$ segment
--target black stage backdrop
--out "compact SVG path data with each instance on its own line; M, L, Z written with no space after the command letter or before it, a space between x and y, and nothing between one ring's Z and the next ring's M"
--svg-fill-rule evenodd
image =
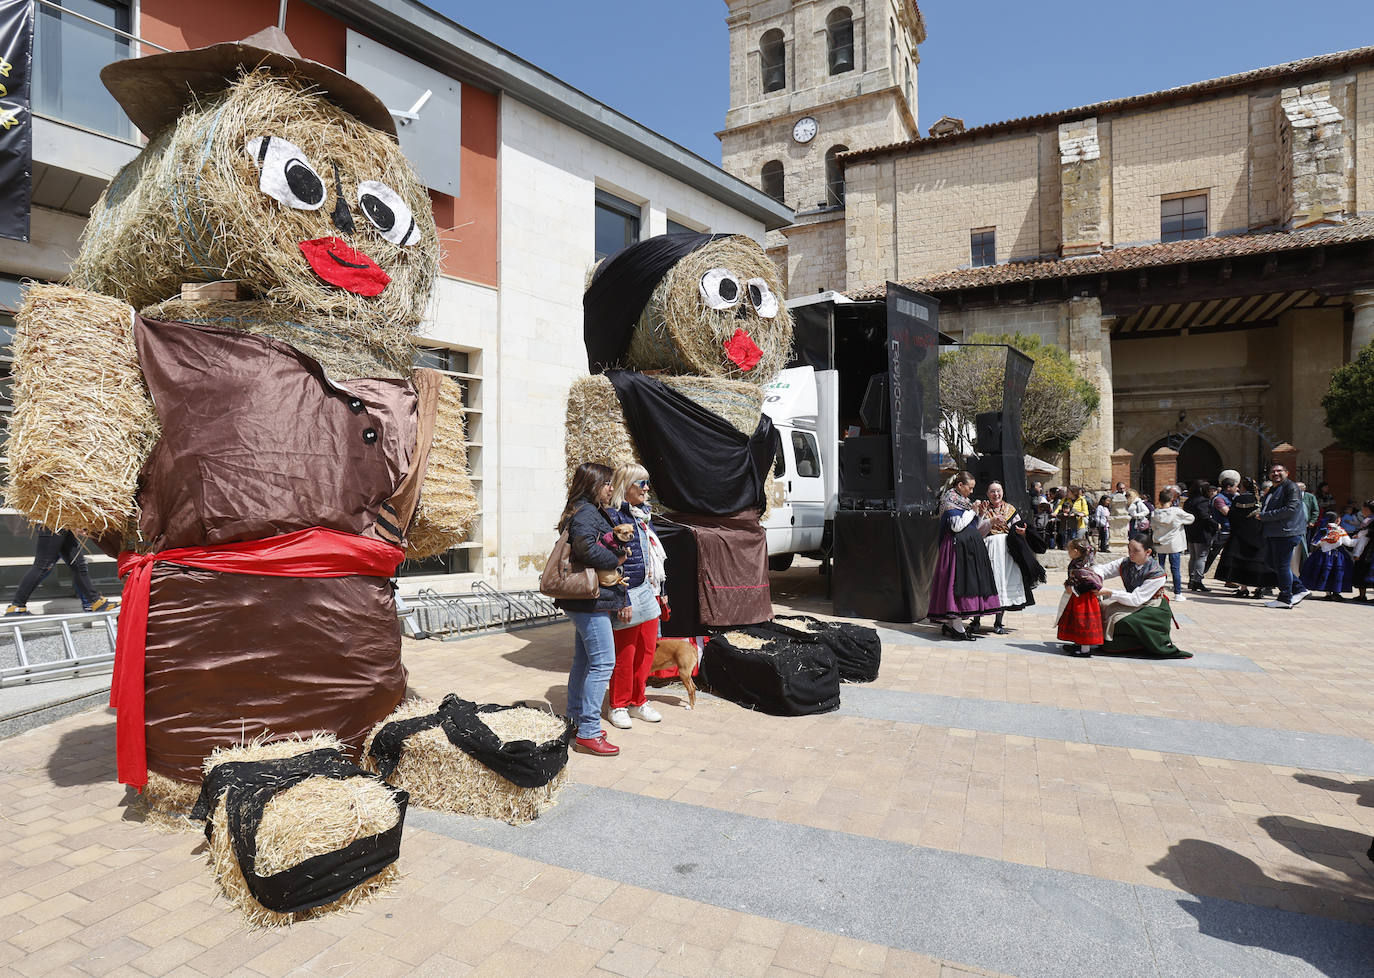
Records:
M939 400L938 393L938 300L888 282L886 304L890 377L889 391L892 417L893 467L901 579L906 592L907 622L925 618L938 550L938 506L940 479L938 465Z
M33 31L33 3L29 0L0 0L0 236L22 241L29 241L30 217L32 141L30 101Z

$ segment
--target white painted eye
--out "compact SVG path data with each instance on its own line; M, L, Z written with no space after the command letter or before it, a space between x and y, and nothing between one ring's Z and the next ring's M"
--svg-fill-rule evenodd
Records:
M764 279L754 278L747 281L747 292L751 303L759 316L765 318L773 318L777 315L779 308L778 298L772 293Z
M420 235L410 208L396 191L380 181L362 181L358 187L358 204L363 213L387 241L402 246L409 246L418 242Z
M722 268L714 268L707 271L702 277L700 284L701 294L708 307L717 310L723 310L733 307L739 303L742 297L740 285L737 279L728 271Z
M315 210L321 207L325 199L325 183L305 159L304 153L292 143L279 137L266 136L250 140L244 148L260 170L259 190L283 204L296 209Z

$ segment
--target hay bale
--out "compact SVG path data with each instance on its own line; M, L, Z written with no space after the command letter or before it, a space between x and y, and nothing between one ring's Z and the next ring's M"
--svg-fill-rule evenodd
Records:
M748 708L779 716L802 716L828 712L838 708L840 701L840 675L835 655L829 646L803 633L789 629L785 633L762 626L745 627L714 635L704 649L700 671L701 683L717 695Z
M614 469L617 464L632 461L642 465L642 459L634 445L613 385L603 374L576 379L571 386L567 402L565 450L565 485L569 484L578 465L583 462L600 462ZM662 376L657 378L670 388L726 419L733 427L747 435L752 435L759 424L764 391L758 384L708 377Z
M365 351L366 358L394 362L388 351L403 351L422 318L438 268L439 245L428 194L393 140L357 120L311 90L307 81L259 70L247 72L222 92L188 107L174 124L159 132L136 158L118 173L92 210L70 278L72 284L122 299L139 310L178 296L183 282L236 281L245 295L269 304L274 314L264 321L263 331L272 335L275 322L288 324L283 340L293 342L301 328L336 337L343 351ZM378 296L368 298L325 283L311 270L297 243L337 234L328 217L336 203L334 162L343 194L357 224L353 245L377 262L392 279ZM292 142L326 185L325 201L317 211L290 208L258 190L260 172L246 148L250 140L267 136ZM358 185L364 180L383 180L406 202L416 223L419 242L405 247L384 239L358 207ZM368 375L351 369L340 371L346 376Z
M393 829L401 815L393 790L381 781L360 776L341 780L315 775L274 795L267 803L255 838L256 872L261 877L283 872L313 857L337 851L362 838ZM215 877L229 903L242 911L250 928L266 928L283 926L368 902L388 890L401 876L395 862L330 903L297 913L279 913L263 907L251 893L231 842L225 792L215 799L210 824L208 849ZM216 750L205 762L206 774L222 763L284 759L315 750L343 747L334 737L319 735L304 739L295 739Z
M411 734L405 741L401 757L395 769L387 777L387 782L410 793L414 804L440 811L502 820L514 825L528 824L556 802L556 797L566 780L566 769L560 771L546 785L530 788L519 787L454 745L440 726L434 726ZM565 734L567 727L564 718L541 710L520 707L481 715L482 722L504 743L526 740L543 746ZM372 744L379 732L390 723L434 715L440 708L439 702L417 699L404 702L396 711L372 729L363 746L361 765L369 771L379 771L378 760L371 755Z
M624 363L633 370L662 370L672 374L749 380L761 384L772 378L790 359L793 328L776 265L756 242L742 235L733 235L711 243L676 262L655 288L634 330ZM725 268L734 275L743 291L749 279L761 278L777 300L778 310L772 319L760 316L745 295L740 305L721 310L709 309L701 295L701 277L712 268ZM762 352L762 357L751 370L743 371L726 357L722 346L742 327ZM743 317L736 317L739 307L747 307Z
M83 529L95 535L128 531L136 513L135 496L139 472L161 430L144 382L132 336L132 309L123 301L57 285L33 284L28 290L17 320L13 351L15 357L14 412L9 422L7 503L35 522L54 528Z
M461 542L469 536L477 518L478 500L469 475L466 442L465 413L460 384L444 377L440 387L435 426L427 467L423 480L418 508L407 536L406 556L410 559L421 559L436 555Z

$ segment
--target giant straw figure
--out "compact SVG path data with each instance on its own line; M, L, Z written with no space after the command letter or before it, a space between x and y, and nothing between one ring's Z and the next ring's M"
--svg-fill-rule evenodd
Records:
M426 557L462 540L477 508L466 468L460 388L433 370L416 369L409 336L418 326L437 271L438 240L427 193L400 152L385 104L347 76L299 56L274 27L244 41L117 62L101 78L151 142L117 175L94 208L67 285L33 285L18 319L16 410L11 426L9 502L38 523L86 529L119 558L125 589L113 683L119 779L173 810L193 800L203 761L213 748L250 738L325 730L354 748L401 701L406 683L389 578L405 555ZM183 291L183 283L222 283Z

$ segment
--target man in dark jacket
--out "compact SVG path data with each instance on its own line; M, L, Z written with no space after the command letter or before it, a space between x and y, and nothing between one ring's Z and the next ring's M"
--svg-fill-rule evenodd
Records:
M1189 558L1189 590L1195 592L1207 592L1204 581L1208 559L1214 539L1220 527L1211 503L1216 491L1205 481L1199 480L1193 484L1184 507L1185 511L1194 515L1194 521L1185 527Z
M1266 603L1266 607L1291 608L1308 595L1308 589L1292 575L1291 562L1293 550L1301 544L1307 529L1306 511L1298 485L1289 479L1286 467L1276 463L1271 466L1270 475L1273 485L1260 508L1255 515L1263 524L1263 535L1268 565L1278 578L1279 592L1277 599Z

